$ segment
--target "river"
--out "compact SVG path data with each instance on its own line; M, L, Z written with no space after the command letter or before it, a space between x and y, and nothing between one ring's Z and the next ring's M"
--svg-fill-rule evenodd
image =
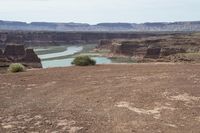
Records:
M43 68L61 67L72 66L71 62L73 61L74 57L70 57L73 55L77 53L81 53L83 49L83 46L71 46L61 47L57 46L59 47L53 47L39 48L35 48L34 50L38 56L41 60L41 61ZM108 58L106 57L92 57L96 62L98 64L109 64L113 62Z

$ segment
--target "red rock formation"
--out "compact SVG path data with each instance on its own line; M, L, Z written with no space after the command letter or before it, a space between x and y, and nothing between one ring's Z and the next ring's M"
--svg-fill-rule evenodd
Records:
M161 51L161 56L167 56L179 53L184 53L187 51L185 49L181 48L162 48Z
M105 39L104 40L100 40L99 45L98 44L97 48L102 49L110 49L112 45L112 42L114 41Z
M29 67L37 68L41 68L42 67L40 58L38 58L38 57L33 50L34 49L26 49L26 52L25 57L20 61L24 63L22 64L24 64Z
M114 43L112 43L111 52L114 54L120 54L132 57L134 59L144 60L161 61L172 61L176 58L172 58L168 58L168 56L174 56L178 57L177 54L181 54L181 58L177 58L176 59L176 60L185 61L189 61L188 57L186 56L182 56L184 52L185 53L195 53L199 54L200 44L200 39L199 41L200 34L193 34L195 35L185 36L165 36L161 37L145 38L140 39L124 40L117 40L116 39ZM200 59L196 57L194 57L198 60Z
M139 57L144 58L147 52L147 49L149 48L145 47L140 47L138 48L134 51L133 56L135 56Z
M0 58L3 57L3 52L1 48L0 51Z
M120 54L130 56L141 56L141 57L146 55L147 49L147 45L138 43L139 42L134 42L125 41L121 42L118 43L116 42L113 43L111 48L111 52L115 54Z
M54 45L61 44L65 45L67 44L71 44L84 43L82 44L89 43L98 43L100 40L105 39L103 40L123 39L129 39L147 37L152 37L164 35L164 32L163 34L155 33L147 33L127 32L45 32L41 31L36 32L32 31L0 31L0 46L3 46L8 43L15 43L24 44L27 46L35 46ZM170 34L169 33L166 33L166 34ZM173 34L174 33L170 33L171 34Z
M33 50L34 49L25 49L24 45L8 44L10 45L6 45L6 47L4 51L4 54L1 50L0 53L0 57L2 57L0 61L0 66L7 66L9 64L13 62L16 62L21 63L28 67L40 68L42 67L41 62L41 61L38 57ZM6 65L5 64L6 61ZM2 63L3 62L5 63Z
M34 49L26 49L26 54L24 58L23 59L24 62L31 62L29 63L41 62L40 58L38 58L38 57L33 50Z
M10 61L3 55L3 51L4 50L0 49L0 67L5 67L9 66Z
M8 59L12 61L17 61L23 59L25 55L25 49L24 45L8 44L10 45L6 45L6 47L4 51L4 56Z
M147 48L147 49L146 53L145 58L154 58L155 59L160 57L160 54L161 48Z

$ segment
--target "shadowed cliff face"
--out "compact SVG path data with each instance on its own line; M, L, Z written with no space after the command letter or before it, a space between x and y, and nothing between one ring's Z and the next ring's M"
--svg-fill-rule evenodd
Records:
M3 52L0 48L0 58L3 57Z
M175 35L155 37L149 37L138 39L126 40L128 39L122 40L114 40L109 43L102 40L98 47L104 46L101 48L109 48L114 55L124 55L132 57L137 60L139 61L143 61L149 59L154 59L150 61L195 61L200 62L200 34L198 33L193 33L195 34L185 35ZM104 45L108 45L107 47Z
M34 49L26 49L26 54L24 58L22 60L23 62L32 63L40 63L41 61L38 57L33 50Z
M99 41L99 46L98 44L97 48L102 49L110 49L111 47L110 43L111 44L112 44L112 40L106 39L102 40Z
M144 58L159 58L160 56L161 48L159 47L157 48L147 48L147 50Z
M3 32L4 31L0 32L0 47L6 46L4 45L7 43L12 43L23 44L27 46L33 46L40 45L38 46L48 45L52 45L71 44L76 44L93 43L97 43L100 41L98 40L107 39L109 40L114 39L130 39L146 37L159 36L167 34L177 34L175 33L151 33L123 32L97 32L41 32L15 31L11 31Z
M12 61L17 61L22 59L22 57L23 59L26 53L25 49L23 45L7 45L5 48L4 52L4 56L8 59Z
M4 52L3 53L1 49L0 52L0 67L8 66L11 63L21 63L28 67L38 68L42 68L41 61L38 57L33 50L34 49L25 49L24 45L12 45L14 44L10 45L11 44L7 45L6 46L4 50Z

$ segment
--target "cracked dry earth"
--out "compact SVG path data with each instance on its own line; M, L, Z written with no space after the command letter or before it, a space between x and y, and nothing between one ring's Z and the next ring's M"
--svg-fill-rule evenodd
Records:
M34 70L16 74L0 74L0 133L89 133L200 133L200 64L138 64L132 65L124 64L122 65L100 65L89 67L75 67Z

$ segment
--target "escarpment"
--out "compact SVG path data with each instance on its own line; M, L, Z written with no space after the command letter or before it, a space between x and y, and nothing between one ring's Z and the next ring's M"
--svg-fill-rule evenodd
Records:
M99 42L101 40L123 39L129 39L147 37L160 36L162 35L177 34L179 33L156 33L132 32L61 32L33 31L0 31L0 47L4 47L6 45L4 44L12 43L19 44L23 44L27 46L31 46L58 45L77 44L81 44L90 43L95 44ZM106 42L105 40L104 43Z
M147 50L144 56L144 58L154 58L155 59L160 57L161 49L160 47L154 47L150 48L147 48Z
M176 35L157 37L150 37L138 39L134 39L128 40L129 39L119 40L114 40L109 44L111 53L115 55L122 55L129 56L138 61L148 61L146 60L154 61L196 61L200 62L200 35L198 34L194 34L190 35L186 35L188 36L182 35ZM104 49L107 46L103 46Z
M0 67L4 67L9 66L10 63L21 63L26 66L28 67L35 68L40 68L42 67L41 62L41 61L38 57L33 50L34 49L25 49L24 45L14 44L9 44L5 46L4 53L1 49L0 52Z
M106 39L101 40L99 42L99 46L98 44L97 48L102 49L110 49L112 45L112 40Z
M2 57L3 59L3 52L1 48L0 50L0 59Z
M41 61L35 53L34 50L29 48L30 49L26 49L26 54L24 58L22 60L25 62L33 63L36 62L40 62Z
M26 53L25 49L23 45L15 45L11 44L13 45L7 45L5 48L4 52L4 56L9 60L14 61L18 61L22 59L22 57L23 59Z

